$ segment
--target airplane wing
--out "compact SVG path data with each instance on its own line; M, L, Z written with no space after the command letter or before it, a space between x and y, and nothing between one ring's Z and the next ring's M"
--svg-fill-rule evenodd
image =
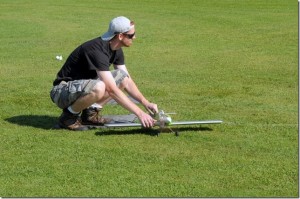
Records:
M224 121L218 120L207 120L203 121L175 121L165 126L171 126L184 125L188 125L205 124L219 124L223 122ZM105 127L141 127L143 126L139 123L107 123L109 124L104 124ZM159 126L159 124L157 124L154 126Z

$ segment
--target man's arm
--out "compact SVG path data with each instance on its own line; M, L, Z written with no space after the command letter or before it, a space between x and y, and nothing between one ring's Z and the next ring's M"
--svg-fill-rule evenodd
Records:
M136 115L138 115L137 116L144 127L151 127L153 126L155 121L154 120L151 116L147 114L131 101L117 86L113 77L110 71L98 71L98 76L101 77L101 78L105 85L106 91L112 98L125 108Z
M140 102L151 114L158 113L158 110L157 105L148 101L139 90L133 79L131 77L125 65L116 65L113 67L124 70L127 73L129 77L128 83L126 87L124 88L128 94L136 100Z

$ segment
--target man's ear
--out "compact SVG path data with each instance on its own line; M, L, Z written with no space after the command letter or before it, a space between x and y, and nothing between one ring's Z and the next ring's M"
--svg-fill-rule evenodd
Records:
M118 40L121 41L124 37L125 36L121 33L117 35Z

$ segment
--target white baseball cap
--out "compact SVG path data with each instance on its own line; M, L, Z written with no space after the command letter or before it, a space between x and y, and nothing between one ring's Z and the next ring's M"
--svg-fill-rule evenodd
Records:
M120 16L113 19L112 20L109 25L108 31L101 36L102 39L106 41L107 41L111 40L114 36L120 33L123 33L129 31L133 26L132 24L131 26L131 21L127 18L123 16Z

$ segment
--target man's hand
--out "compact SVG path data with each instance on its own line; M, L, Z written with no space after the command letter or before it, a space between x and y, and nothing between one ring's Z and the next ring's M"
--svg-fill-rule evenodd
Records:
M138 115L138 117L140 121L143 126L143 127L148 128L150 128L154 126L156 121L157 120L154 120L151 116L144 112L142 112L142 113Z
M145 107L147 110L151 115L156 115L154 114L158 113L158 108L157 104L151 103L150 102L146 104Z

